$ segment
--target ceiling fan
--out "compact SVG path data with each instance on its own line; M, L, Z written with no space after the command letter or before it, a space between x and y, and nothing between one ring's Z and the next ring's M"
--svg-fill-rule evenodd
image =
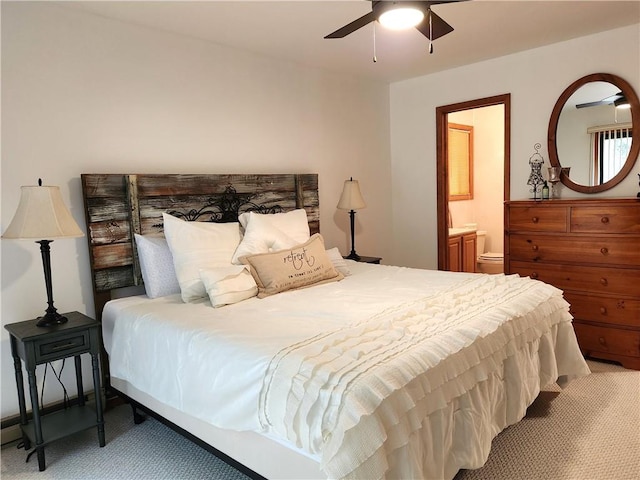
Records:
M622 107L629 104L626 98L622 92L619 92L615 94L605 98L599 101L589 102L576 105L576 108L584 108L605 105L610 105L612 104L617 107Z
M432 41L455 30L449 24L431 10L432 5L456 2L465 0L415 1L408 1L372 0L372 11L344 26L324 37L325 39L336 38L343 38L375 20L391 29L404 29L414 27Z

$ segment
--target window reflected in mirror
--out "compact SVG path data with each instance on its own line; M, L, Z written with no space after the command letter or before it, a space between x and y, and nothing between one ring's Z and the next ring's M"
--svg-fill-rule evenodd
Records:
M632 140L632 133L631 122L620 125L597 126L588 129L587 132L590 136L591 143L590 170L591 185L599 185L609 181L622 169L630 153Z

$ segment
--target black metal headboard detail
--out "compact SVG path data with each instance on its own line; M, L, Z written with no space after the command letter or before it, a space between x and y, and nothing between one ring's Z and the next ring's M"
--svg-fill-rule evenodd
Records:
M234 222L242 212L275 213L284 212L299 208L305 208L312 233L319 232L318 174L258 174L254 175L182 174L81 174L83 191L96 315L100 320L104 305L112 296L112 290L141 285L142 281L137 255L134 233L143 234L161 233L163 228L162 213L166 212L189 221Z
M239 194L233 186L229 185L221 195L207 199L206 204L199 209L192 209L187 212L183 212L176 210L171 210L167 212L171 215L189 221L204 221L219 223L237 222L242 212L251 211L264 214L280 213L284 211L280 205L268 206L256 204L250 201L257 195L249 194ZM155 225L161 229L162 224ZM207 218L202 220L202 216Z

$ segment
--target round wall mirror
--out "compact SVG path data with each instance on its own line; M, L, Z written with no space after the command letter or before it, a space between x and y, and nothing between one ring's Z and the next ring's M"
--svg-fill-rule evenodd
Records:
M610 189L624 179L631 170L640 152L640 103L636 94L630 84L620 77L610 74L599 73L583 77L572 84L562 93L555 105L550 119L548 133L548 148L551 166L563 168L560 179L563 184L574 191L585 193L596 193Z

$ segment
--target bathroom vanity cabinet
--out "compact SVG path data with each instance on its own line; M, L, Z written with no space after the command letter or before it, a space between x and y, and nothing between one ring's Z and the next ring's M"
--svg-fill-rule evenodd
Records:
M475 273L477 262L476 231L450 234L448 243L449 253L449 271L464 272Z
M581 350L587 356L617 361L627 368L640 369L640 198L605 199L558 199L539 201L532 200L507 202L505 216L505 273L516 273L546 282L563 290L574 319L574 327Z

